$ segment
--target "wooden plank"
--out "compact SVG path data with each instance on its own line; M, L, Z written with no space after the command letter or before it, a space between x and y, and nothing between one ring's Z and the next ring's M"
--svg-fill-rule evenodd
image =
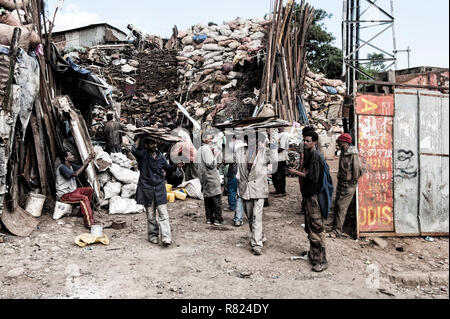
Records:
M44 150L44 146L41 140L37 123L36 116L32 113L30 120L31 127L32 129L35 149L38 166L38 170L40 179L41 189L43 195L50 195L49 187L47 181L48 173L46 163Z
M4 99L2 104L4 109L11 113L11 107L12 105L11 100L12 96L11 91L14 78L14 73L17 60L18 49L19 49L18 45L20 40L21 34L21 28L15 28L13 34L9 51L10 53L10 60L9 75L8 80L6 84L5 93Z

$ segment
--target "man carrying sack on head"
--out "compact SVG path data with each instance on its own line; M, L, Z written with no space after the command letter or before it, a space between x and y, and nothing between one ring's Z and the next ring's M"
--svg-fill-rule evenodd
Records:
M340 157L338 175L337 174L338 183L334 208L334 220L332 232L338 237L341 237L348 209L356 192L358 181L362 174L362 169L358 149L354 146L352 146L352 137L348 134L343 134L337 140L341 152Z
M137 204L145 206L147 214L148 224L148 241L153 244L159 244L159 235L161 231L161 241L164 246L170 246L172 242L171 230L169 216L167 208L167 196L165 174L164 170L168 170L171 168L163 154L158 149L157 142L149 138L142 139L140 135L132 148L132 154L136 157L140 174L136 195Z

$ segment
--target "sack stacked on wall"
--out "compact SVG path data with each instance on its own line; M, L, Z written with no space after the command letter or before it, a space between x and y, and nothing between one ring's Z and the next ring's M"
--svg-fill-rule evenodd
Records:
M266 27L270 21L257 18L249 20L238 18L236 20L217 25L211 24L207 26L198 24L183 32L178 33L178 37L182 44L182 49L177 57L179 67L178 72L182 85L188 88L191 95L196 95L195 101L191 100L187 107L196 119L205 118L211 113L215 116L221 111L231 106L255 105L257 96L254 95L254 87L245 85L252 71L244 69L246 63L257 63L262 61L261 51L266 49L267 35ZM230 98L235 101L231 104L222 98ZM243 91L238 94L239 88Z
M39 35L33 29L33 24L26 24L27 22L26 18L21 14L20 18L17 12L16 7L13 0L0 0L0 8L2 7L6 9L11 10L12 12L4 10L0 11L0 44L8 46L11 44L12 39L15 27L19 27L21 30L21 36L19 42L19 47L27 51L30 49L34 50L41 42ZM28 5L28 1L16 1L18 9L22 9L24 5ZM24 16L25 13L22 11Z

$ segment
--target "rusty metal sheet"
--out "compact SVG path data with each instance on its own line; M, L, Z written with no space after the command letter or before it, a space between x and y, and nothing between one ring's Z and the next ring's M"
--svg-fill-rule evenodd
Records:
M449 137L449 100L448 95L432 95L433 92L419 91L419 98L420 126L419 130L420 138L420 199L419 216L421 232L449 232Z
M394 116L394 95L378 94L365 94L359 93L356 98L356 113L360 115L371 115L390 116Z
M419 176L419 162L418 113L418 101L417 90L402 90L396 89L395 94L394 144L394 189L395 229L397 233L406 234L419 234L420 232L418 217L419 202L418 198Z
M393 123L393 118L389 117L360 115L358 118L358 145L362 162L366 171L359 181L358 192L359 209L358 216L358 228L360 233L369 232L394 232L393 191L393 158L392 154L393 147L392 143Z

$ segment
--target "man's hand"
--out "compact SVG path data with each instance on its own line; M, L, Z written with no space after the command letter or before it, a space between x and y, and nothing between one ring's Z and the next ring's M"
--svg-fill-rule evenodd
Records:
M95 152L90 152L89 157L88 155L88 160L91 161L95 159L95 156L96 158Z

